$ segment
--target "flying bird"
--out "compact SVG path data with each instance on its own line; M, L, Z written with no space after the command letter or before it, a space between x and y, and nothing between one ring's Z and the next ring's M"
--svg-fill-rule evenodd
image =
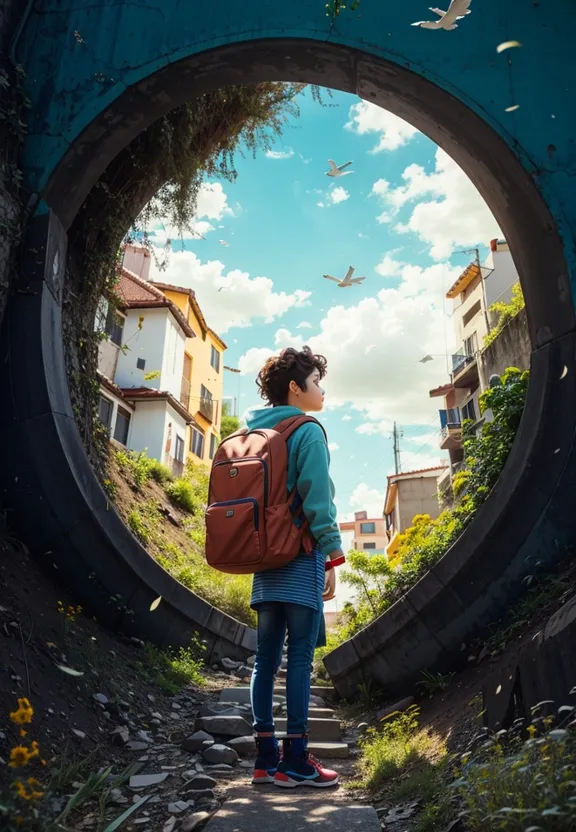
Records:
M339 288L343 288L362 283L366 279L363 275L362 277L351 278L355 270L353 266L350 266L345 277L342 279L337 278L327 274L323 274L323 278L328 279L337 283Z
M451 0L449 7L447 11L442 10L438 8L430 7L430 11L438 15L440 19L436 21L424 21L416 22L410 25L428 29L442 29L449 31L458 28L456 21L462 19L472 11L468 8L471 4L471 0Z
M353 173L353 171L345 171L345 168L349 167L352 163L352 161L349 161L341 165L337 166L334 160L329 159L328 162L331 169L324 174L329 177L336 178Z
M226 247L230 244L226 241L220 238L219 243L222 245Z

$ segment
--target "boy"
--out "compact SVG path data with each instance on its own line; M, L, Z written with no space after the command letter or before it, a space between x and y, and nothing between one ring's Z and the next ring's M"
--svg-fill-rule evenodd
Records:
M288 494L296 487L316 547L311 554L303 552L283 567L254 574L251 604L258 614L256 659L251 684L251 696L258 753L252 783L269 783L288 788L301 786L328 787L338 784L338 773L322 768L307 752L307 729L311 671L315 647L325 645L323 602L334 598L336 585L335 565L344 562L334 502L334 488L329 475L329 453L323 429L311 421L299 427L287 440L288 458ZM286 418L322 411L324 396L320 383L326 373L327 361L322 355L314 355L306 345L301 351L289 348L269 359L258 375L257 385L268 406L249 411L245 420L249 429L272 428ZM288 635L286 694L287 698L287 729L281 759L274 728L273 711L274 678L280 664L286 631Z

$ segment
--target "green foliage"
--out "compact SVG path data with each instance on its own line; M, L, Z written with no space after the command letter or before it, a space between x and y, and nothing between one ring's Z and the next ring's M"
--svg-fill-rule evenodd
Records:
M151 478L156 481L160 485L164 485L173 480L173 474L167 466L155 459L151 459L150 462L150 467L149 469Z
M229 402L224 402L222 409L222 415L220 433L220 439L222 440L226 438L226 437L240 429L240 421L238 417L231 414L230 411L230 406Z
M445 752L443 745L426 731L419 729L418 720L419 711L416 705L404 712L392 714L380 729L368 729L366 737L360 741L361 753L359 768L364 785L372 791L385 782L403 774L407 768L422 762L432 756L442 756Z
M175 505L183 510L195 514L201 507L195 497L192 485L188 480L181 478L166 486L165 490L168 497Z
M471 832L488 829L502 832L576 832L576 732L571 715L571 725L553 728L554 717L536 717L527 728L528 740L521 723L517 723L508 731L499 731L496 735L479 737L472 750L462 756L460 769L452 787L461 804L465 828ZM574 709L570 706L563 711L571 714Z
M438 673L434 674L423 670L421 674L422 678L415 686L422 689L429 694L430 697L439 692L446 690L450 685L456 673L452 672L446 674Z
M201 671L204 666L203 656L206 650L205 646L200 640L197 631L187 647L182 647L177 650L162 650L150 644L145 644L145 667L151 674L156 684L168 693L173 694L178 692L184 687L191 684L197 687L201 687L206 683Z
M490 311L498 315L498 319L496 324L492 330L484 337L484 346L487 347L495 340L504 328L525 306L524 296L519 282L513 285L511 299L509 303L498 301L490 306Z
M467 469L458 476L455 489L460 501L451 509L443 511L434 521L429 515L416 515L413 525L398 536L398 547L391 563L383 556L372 556L359 552L351 552L348 559L352 569L342 573L342 581L359 588L358 603L343 605L343 622L335 636L339 643L351 637L385 611L412 587L448 550L460 536L488 495L498 479L509 453L520 422L528 386L529 372L509 367L501 377L499 383L485 391L480 398L481 413L492 410L493 420L485 422L477 435L471 429L471 421L463 424L463 444Z
M116 458L124 473L130 476L135 484L140 487L152 477L152 471L159 463L155 460L150 459L145 452L137 452L126 449L118 449L116 452Z

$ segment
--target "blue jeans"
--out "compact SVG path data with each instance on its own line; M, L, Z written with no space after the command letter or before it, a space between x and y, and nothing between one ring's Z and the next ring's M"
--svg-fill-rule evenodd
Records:
M302 605L282 602L266 602L258 605L257 652L251 683L251 698L254 717L254 730L258 733L274 732L273 697L275 676L281 663L284 640L288 631L287 677L286 681L287 721L286 733L300 735L307 733L308 714L310 693L310 681L314 651L317 644L323 613Z

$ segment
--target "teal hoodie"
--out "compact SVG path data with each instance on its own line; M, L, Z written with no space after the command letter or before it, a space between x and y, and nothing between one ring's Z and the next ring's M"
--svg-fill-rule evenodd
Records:
M337 512L334 502L335 489L329 474L330 455L323 430L318 424L306 423L296 430L286 441L289 455L287 479L288 493L296 487L303 502L303 510L319 550L326 556L342 546L337 519ZM250 409L244 418L249 429L264 428L272 428L288 417L305 415L299 408L288 406L268 407Z

